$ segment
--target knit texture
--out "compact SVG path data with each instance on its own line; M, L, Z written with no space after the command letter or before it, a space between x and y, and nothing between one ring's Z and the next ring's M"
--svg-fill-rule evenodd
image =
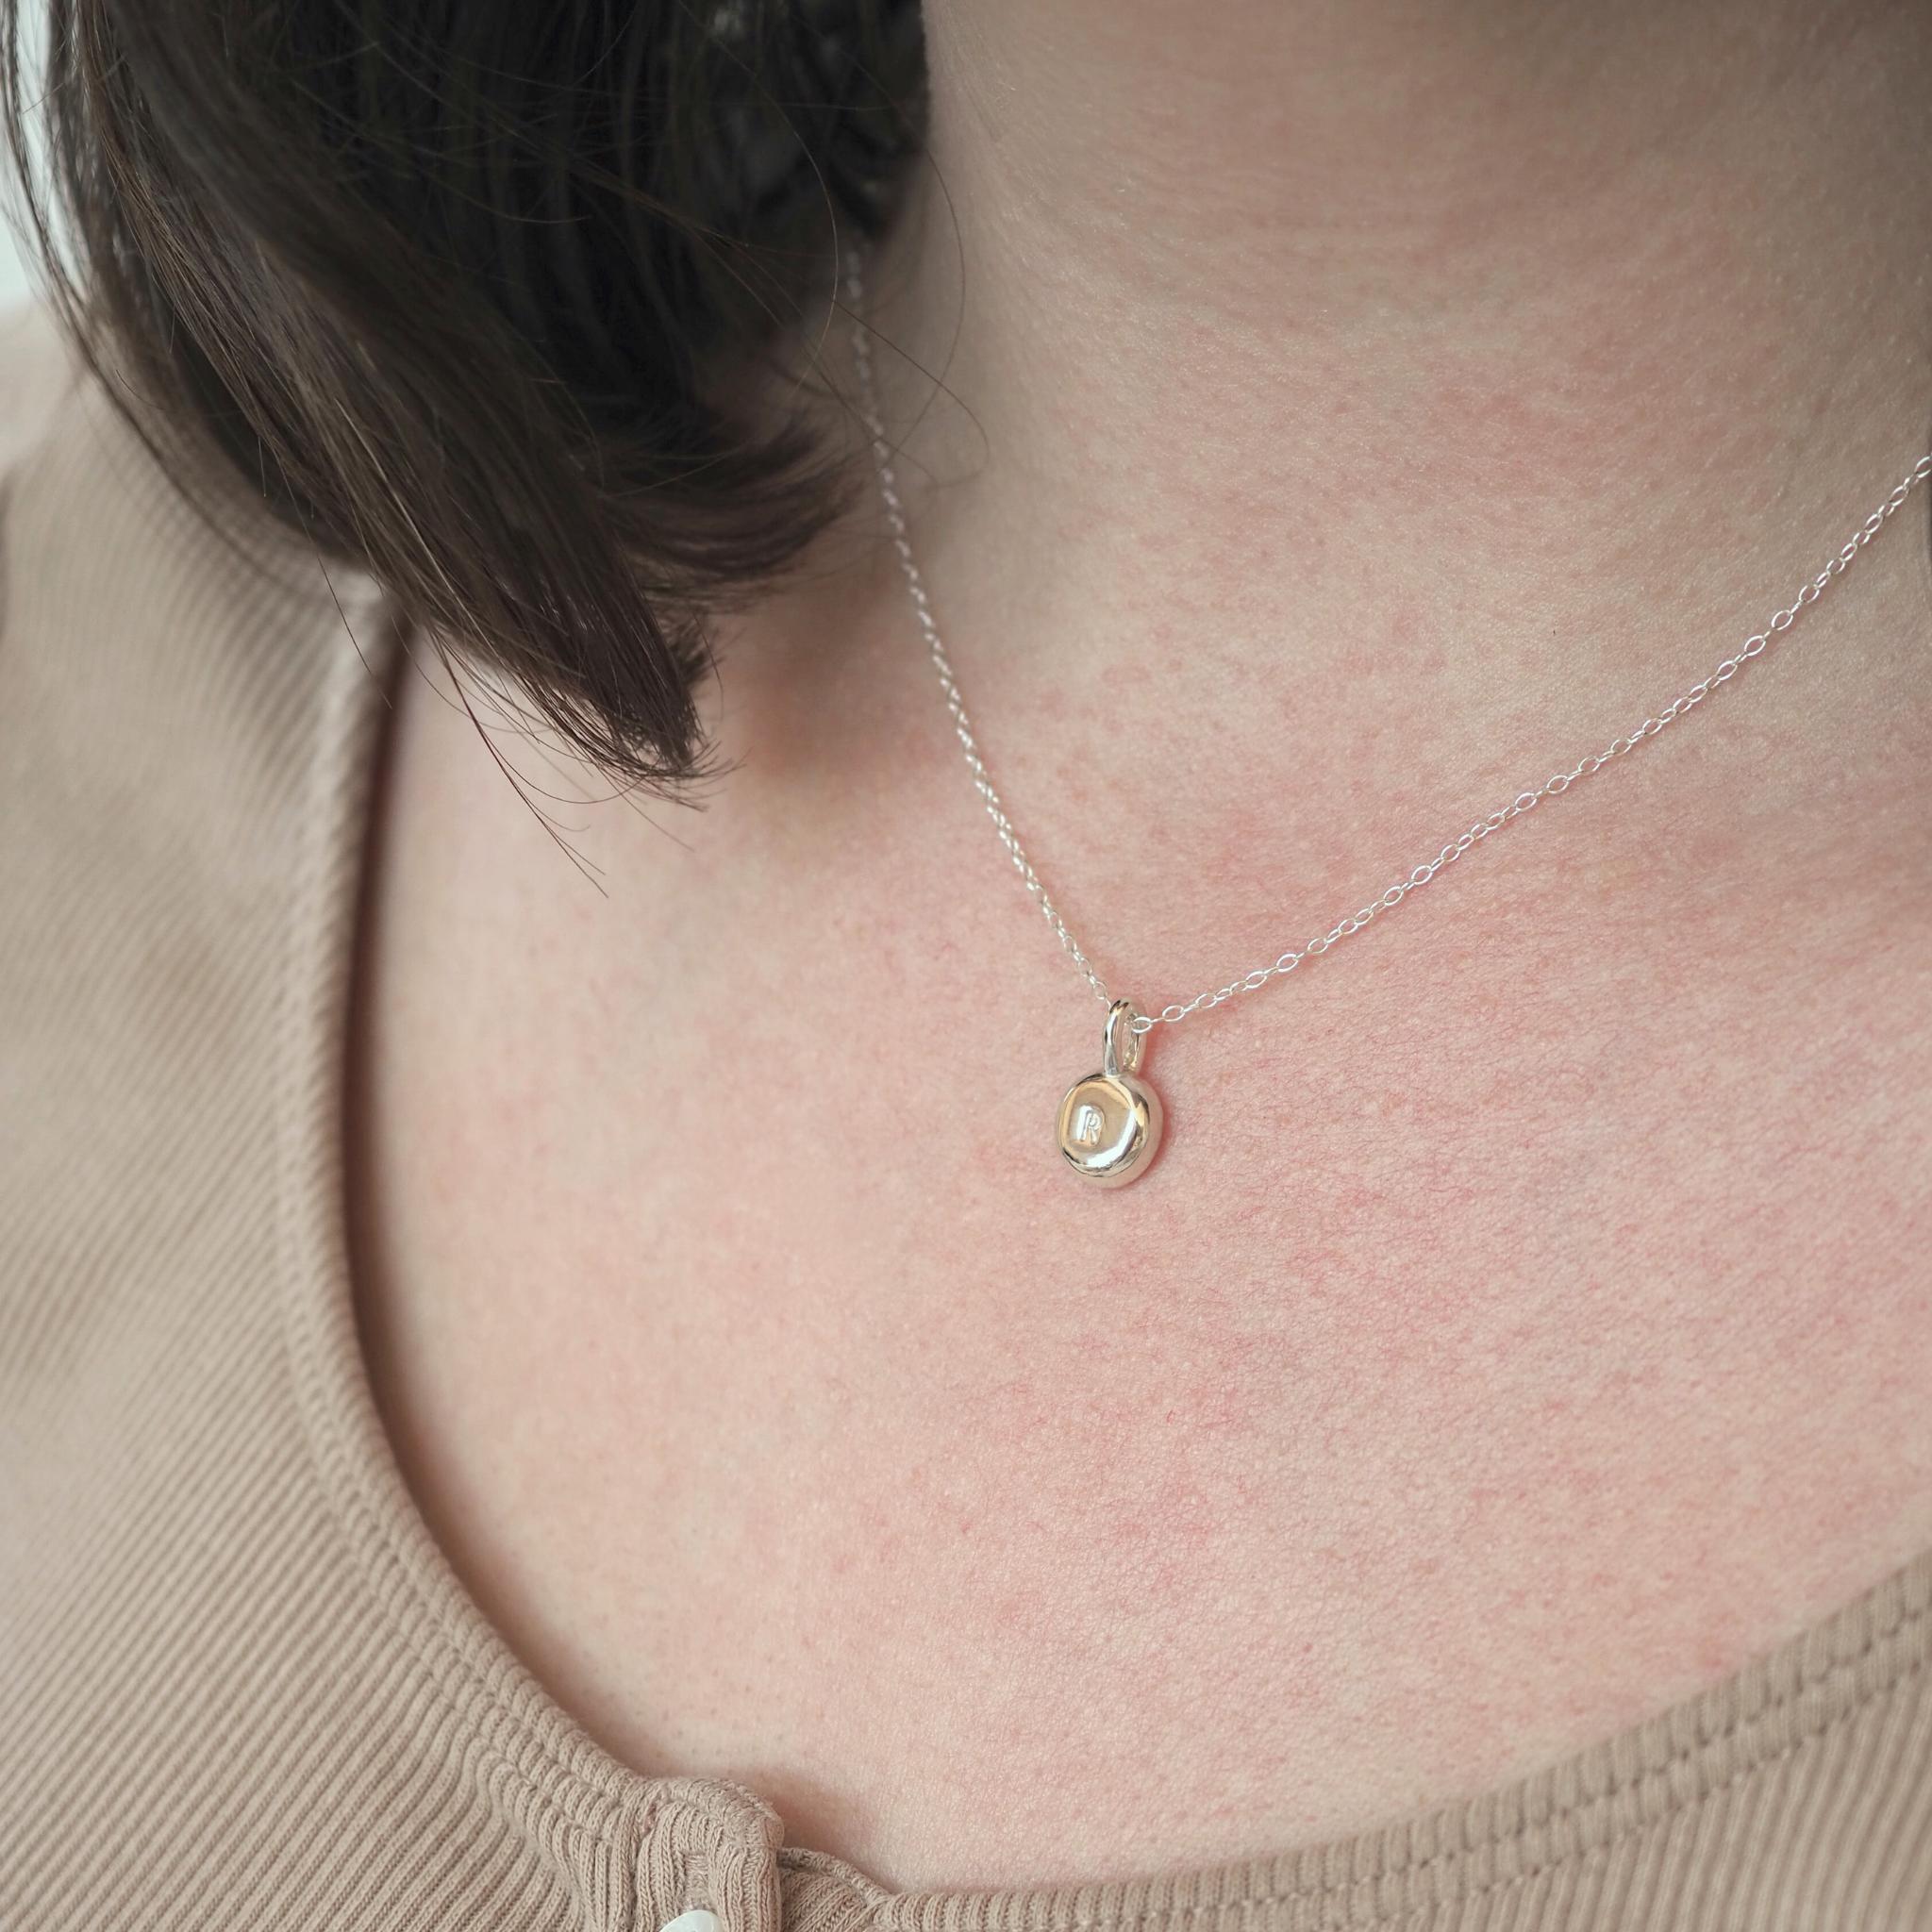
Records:
M403 1484L362 1374L343 1242L340 1131L351 938L385 694L401 655L375 588L261 532L195 515L92 382L72 372L43 318L0 328L0 1926L10 1932L245 1927L250 1932L648 1932L696 1906L741 1932L1300 1932L1372 1924L1418 1932L1928 1932L1932 1916L1932 1552L1718 1688L1525 1780L1341 1841L1207 1870L1123 1874L1093 1886L891 1893L836 1857L783 1844L780 1819L757 1793L723 1780L643 1776L608 1757L525 1672L457 1580Z

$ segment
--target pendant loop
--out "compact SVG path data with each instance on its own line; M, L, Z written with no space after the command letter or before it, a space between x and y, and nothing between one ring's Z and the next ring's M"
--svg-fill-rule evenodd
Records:
M1136 1072L1141 1057L1142 1038L1133 1027L1139 1012L1130 999L1114 1000L1109 1007L1106 1025L1103 1064L1105 1074L1113 1079Z

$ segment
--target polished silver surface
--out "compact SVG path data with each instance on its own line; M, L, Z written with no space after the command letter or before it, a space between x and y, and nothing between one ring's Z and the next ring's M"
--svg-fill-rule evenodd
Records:
M1111 1002L1104 1038L1102 1069L1074 1082L1061 1101L1057 1123L1057 1144L1066 1164L1084 1180L1098 1187L1119 1187L1138 1177L1155 1158L1162 1132L1162 1110L1158 1095L1135 1074L1141 1057L1142 1039L1133 1024L1138 1015L1130 1000Z

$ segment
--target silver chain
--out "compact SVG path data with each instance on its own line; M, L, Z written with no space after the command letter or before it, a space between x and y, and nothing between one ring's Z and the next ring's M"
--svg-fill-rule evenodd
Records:
M1545 798L1561 792L1651 739L1703 701L1785 630L1846 570L1932 472L1932 452L1923 457L1798 594L1707 675L1634 729L1476 822L1357 911L1338 921L1328 931L1222 986L1135 1018L1133 1030L1143 1035L1158 1024L1173 1024L1263 986L1362 928L1437 875L1442 868ZM870 331L864 319L862 266L855 249L845 273L846 298L854 322L854 353L859 391L859 412L868 431L885 515L909 591L912 606L974 785L1022 881L1097 998L1106 1006L1113 997L1051 899L1025 852L983 760L915 558L874 375Z

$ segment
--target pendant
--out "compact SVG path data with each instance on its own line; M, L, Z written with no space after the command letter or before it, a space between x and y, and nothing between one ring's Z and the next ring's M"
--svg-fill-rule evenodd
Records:
M1070 1087L1058 1108L1057 1141L1059 1152L1073 1171L1096 1187L1120 1187L1137 1178L1150 1163L1159 1143L1163 1113L1158 1094L1135 1075L1141 1056L1142 1036L1132 1029L1137 1009L1124 998L1110 1005L1106 1024L1102 1071L1085 1076Z

